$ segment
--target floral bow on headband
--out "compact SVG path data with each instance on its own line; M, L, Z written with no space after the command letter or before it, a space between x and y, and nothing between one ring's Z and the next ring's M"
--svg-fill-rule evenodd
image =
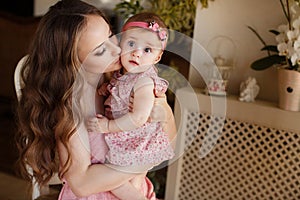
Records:
M166 30L159 28L161 27L157 24L159 23L157 23L153 21L154 22L150 22L148 28L152 29L152 31L156 32L158 35L161 41L165 41L167 38L167 34Z
M160 28L159 24L154 21L149 23L145 22L141 22L137 21L138 22L130 22L125 25L122 30L122 31L126 31L129 27L137 27L149 29L154 32L157 33L158 36L163 45L163 48L165 48L165 42L167 38L167 32L164 28Z

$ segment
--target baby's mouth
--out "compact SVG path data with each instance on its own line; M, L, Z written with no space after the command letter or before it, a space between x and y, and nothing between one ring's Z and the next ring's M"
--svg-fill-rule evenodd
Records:
M134 65L139 65L139 63L133 60L130 60L129 62Z

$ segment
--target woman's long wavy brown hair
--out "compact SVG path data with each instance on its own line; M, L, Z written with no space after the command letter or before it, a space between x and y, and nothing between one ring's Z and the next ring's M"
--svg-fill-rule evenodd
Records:
M70 156L69 138L76 132L76 126L78 122L74 122L72 107L72 95L75 80L81 65L78 56L78 41L82 32L86 26L86 15L98 15L102 17L107 21L101 11L94 7L78 0L63 0L53 5L41 20L29 52L29 56L21 72L21 76L24 81L24 86L22 90L22 95L17 108L18 124L18 132L16 136L16 140L20 155L17 163L20 169L20 173L26 178L30 180L34 177L38 184L42 185L48 182L54 173L58 170L57 155L57 141L59 140L66 148ZM60 172L61 178L68 169L72 160L69 155L67 162L62 164ZM28 165L32 168L33 174L27 172Z

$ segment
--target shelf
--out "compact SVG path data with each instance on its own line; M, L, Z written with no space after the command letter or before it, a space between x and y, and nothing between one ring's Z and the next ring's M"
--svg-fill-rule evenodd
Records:
M277 104L272 102L257 100L254 102L242 102L238 100L238 96L228 95L230 96L211 96L204 94L202 90L198 88L182 88L176 91L177 105L177 110L179 116L182 109L186 109L216 115L221 115L225 117L241 121L262 125L273 128L287 130L300 133L300 112L296 112L283 110L277 107Z

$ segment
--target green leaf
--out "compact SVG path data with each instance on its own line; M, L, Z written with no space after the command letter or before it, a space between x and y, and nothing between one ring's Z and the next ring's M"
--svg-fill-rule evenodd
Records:
M116 4L115 8L114 9L119 15L125 19L132 15L142 12L144 10L143 6L138 2L141 0L130 0L130 2L128 2L124 0L122 0L120 3Z
M266 42L265 42L258 32L252 27L251 26L247 26L248 30L249 29L254 33L264 46L267 46Z
M275 65L276 64L282 64L286 61L284 56L275 55L271 55L260 59L256 61L251 64L251 68L255 70L264 70Z
M266 51L264 50L269 51L279 53L278 48L277 50L277 46L273 45L267 45L260 50L264 51Z
M276 35L279 35L281 33L279 31L275 30L271 29L273 30L270 30L268 31Z

